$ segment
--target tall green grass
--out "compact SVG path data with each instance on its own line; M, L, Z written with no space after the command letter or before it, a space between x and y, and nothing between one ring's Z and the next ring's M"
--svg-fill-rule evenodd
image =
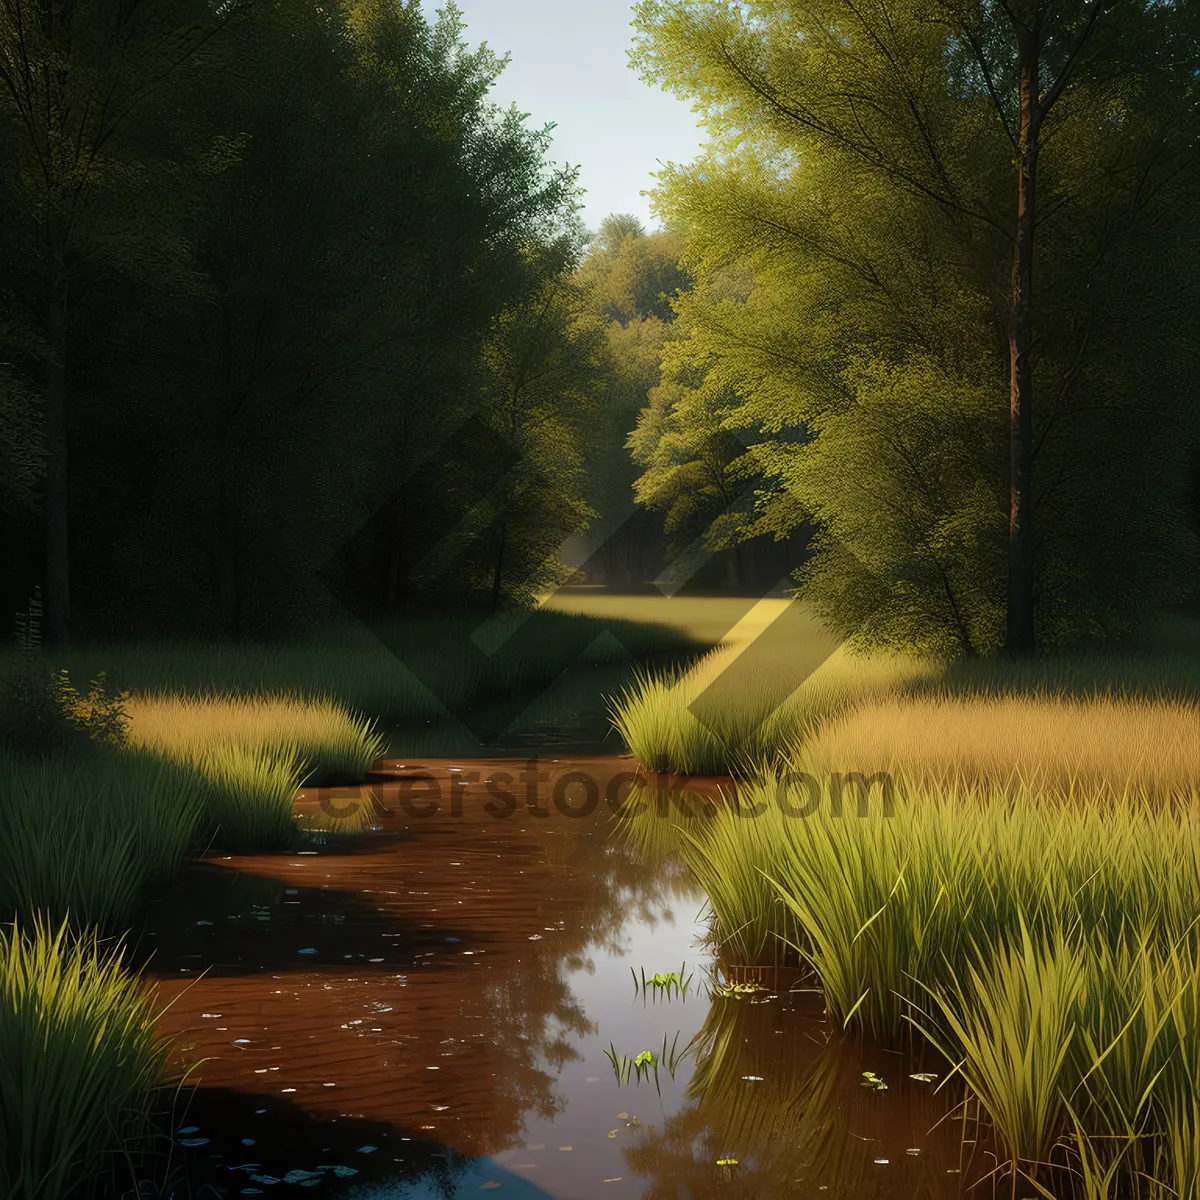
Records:
M89 1180L144 1122L149 1096L165 1075L167 1048L155 1035L156 1012L140 982L126 971L120 948L104 948L93 934L75 938L63 927L38 922L0 932L0 1194L8 1200L64 1200Z
M681 836L681 851L709 895L722 952L736 961L768 962L787 952L814 971L832 1019L892 1044L931 1039L955 1063L989 1118L1012 1172L1049 1197L1066 1168L1086 1195L1115 1195L1117 1180L1134 1195L1195 1193L1200 1102L1200 1009L1196 1006L1200 974L1200 795L1024 790L968 783L939 786L902 780L891 817L879 805L837 816L826 801L802 817L784 814L812 808L809 789L765 780Z
M753 774L772 762L783 748L809 735L818 725L866 698L895 694L915 681L933 675L935 668L901 656L862 656L840 647L792 692L781 691L780 681L789 675L778 663L760 657L748 668L740 664L741 647L719 647L692 668L644 673L611 704L612 722L631 752L645 766L655 770L694 774Z
M1081 731L1066 729L1063 718L1075 706L1091 704L1084 716L1092 741L1102 741L1109 731L1101 706L1140 711L1147 727L1161 720L1194 721L1200 692L1200 623L1178 620L1149 627L1138 641L1117 649L1016 661L920 662L899 655L855 653L841 646L822 662L824 635L799 618L775 622L749 643L719 647L691 668L645 672L611 704L612 722L633 754L648 768L685 773L752 775L805 746L836 717L853 729L854 750L874 759L894 757L906 767L937 739L946 714L958 711L977 717L975 740L991 740L991 759L1001 760L1009 748L990 726L988 708L1008 706L1013 717L1023 705L1025 724L1035 729L1048 714L1063 731L1062 744L1053 752L1062 765ZM908 727L900 728L894 714L910 703ZM1158 753L1143 733L1144 758L1150 763ZM1038 746L1047 747L1047 732L1039 731ZM955 746L953 741L939 751L944 759ZM961 741L966 726L962 721L954 732ZM866 761L854 761L854 769L867 769ZM1027 731L1013 729L1014 737L1026 738Z
M46 914L57 920L69 914L74 924L113 930L121 928L147 887L169 880L178 870L203 823L211 789L196 772L154 759L141 753L96 752L41 760L0 755L0 913Z

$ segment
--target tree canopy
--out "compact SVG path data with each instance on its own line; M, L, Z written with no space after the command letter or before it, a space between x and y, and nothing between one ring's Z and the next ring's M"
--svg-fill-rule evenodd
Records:
M1196 12L1188 5L907 0L828 1L796 7L757 0L646 0L637 7L634 61L646 76L693 100L706 119L711 143L697 162L663 171L655 203L685 238L684 262L695 275L687 342L671 352L709 387L734 397L719 423L743 442L761 481L755 515L743 535L817 523L816 552L803 573L802 592L846 637L953 654L1030 649L1033 604L1039 641L1050 646L1117 632L1179 595L1195 579L1196 547L1184 492L1196 438L1197 265ZM717 280L735 266L754 280L744 303L721 297ZM1037 217L1027 176L1036 155Z

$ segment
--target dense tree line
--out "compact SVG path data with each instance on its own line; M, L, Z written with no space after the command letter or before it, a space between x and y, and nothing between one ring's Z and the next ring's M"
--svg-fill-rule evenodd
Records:
M414 0L355 0L340 7L290 0L278 4L13 0L0 15L0 402L5 606L13 612L41 585L50 640L65 640L76 609L85 631L257 630L322 616L327 582L354 603L387 607L419 583L429 529L449 530L478 505L478 457L502 476L513 458L525 463L523 480L508 483L509 557L537 560L556 535L585 518L578 478L559 476L555 517L512 537L531 505L536 463L558 472L588 409L596 359L561 298L583 250L574 171L546 162L550 134L487 99L504 62L485 47L470 51L453 8L429 25ZM459 588L506 586L491 529L454 548ZM494 430L500 442L480 447L479 431Z
M966 655L1115 635L1197 586L1197 529L1187 493L1198 441L1200 129L1200 9L1185 0L828 0L796 7L767 0L643 0L633 60L647 76L697 103L711 138L700 161L666 170L657 193L660 210L682 234L695 286L677 306L686 334L666 348L662 389L642 419L633 450L647 468L639 492L664 497L683 521L705 488L727 505L707 536L719 540L816 526L815 552L803 571L801 592L843 633L860 641Z

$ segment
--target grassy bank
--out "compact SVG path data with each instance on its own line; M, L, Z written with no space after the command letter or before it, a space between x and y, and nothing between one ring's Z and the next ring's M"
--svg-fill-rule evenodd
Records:
M1033 770L1036 755L1061 755L1055 771L1068 765L1072 755L1053 743L1105 744L1110 734L1103 707L1073 708L1099 698L1140 706L1142 726L1134 736L1149 770L1155 756L1152 728L1181 731L1185 743L1171 753L1191 754L1196 739L1187 729L1200 695L1200 623L1177 621L1161 624L1121 651L1016 661L996 660L943 664L892 654L864 654L836 646L795 607L750 639L719 646L688 669L646 672L611 703L612 722L630 751L648 768L683 773L753 775L825 737L829 754L863 758L850 769L862 769L896 755L897 765L918 764L936 750L944 765L953 767L956 752L985 768L983 742L991 742L990 770ZM838 732L821 733L834 723Z
M792 676L771 656L746 652L736 645L712 650L695 668L645 673L611 705L613 723L627 747L642 764L656 770L695 774L753 774L772 763L783 749L809 736L824 721L866 699L895 694L914 682L931 677L935 669L900 656L863 657L838 649L792 690Z
M0 921L16 919L0 936L0 1193L15 1200L65 1200L116 1163L143 1126L149 1096L165 1083L165 1050L155 1039L156 1014L136 975L103 938L127 930L147 890L170 883L189 854L212 846L256 851L289 845L304 834L293 804L302 780L361 777L385 749L376 718L416 725L493 693L509 693L546 683L574 663L604 663L688 646L688 635L675 628L554 613L477 622L464 618L416 621L373 631L350 627L305 644L171 644L99 646L48 656L38 651L31 617L21 646L0 659Z
M833 1021L895 1047L931 1044L943 1053L985 1116L1016 1194L1089 1197L1195 1195L1200 1185L1200 717L1194 644L1178 637L1125 655L939 668L835 654L781 705L771 708L754 689L724 691L725 709L699 720L696 699L721 663L720 652L689 676L650 681L617 713L637 754L657 765L702 771L759 764L758 776L740 784L736 804L644 809L638 839L658 852L671 838L710 896L715 942L730 963L798 962L811 970ZM874 785L861 806L843 788L854 774Z
M8 1200L60 1200L76 1193L110 1166L114 1149L147 1133L149 1102L166 1071L167 1047L155 1034L156 1011L141 983L125 969L120 948L104 947L93 935L73 936L64 928L37 922L0 931L0 1193Z
M833 1020L898 1046L925 1037L943 1051L978 1098L1007 1157L1032 1183L1050 1186L1042 1167L1052 1162L1122 1178L1135 1196L1158 1194L1141 1176L1193 1196L1200 1180L1195 1133L1200 1129L1200 945L1196 925L1200 912L1200 795L1193 789L1155 795L1131 789L1064 792L901 780L891 816L876 799L865 816L813 803L808 785L766 782L741 792L738 808L723 807L681 841L685 857L709 894L722 953L736 962L768 962L792 955L811 967Z

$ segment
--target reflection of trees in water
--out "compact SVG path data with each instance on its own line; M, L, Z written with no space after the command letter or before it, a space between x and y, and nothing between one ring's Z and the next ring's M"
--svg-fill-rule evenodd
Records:
M566 1102L554 1089L563 1066L578 1058L577 1042L596 1030L568 983L570 971L587 969L592 948L619 953L624 925L633 920L652 926L668 918L686 877L676 863L639 852L604 805L590 818L488 818L478 814L481 788L467 792L462 819L419 821L344 842L343 850L289 865L289 856L246 857L202 869L166 904L156 906L144 946L159 946L149 969L162 975L165 1001L180 990L179 965L187 965L190 983L163 1018L164 1033L182 1032L188 1061L209 1058L197 1074L205 1087L260 1089L264 1078L250 1073L266 1061L252 1054L229 1054L228 1042L248 1029L280 1052L274 1057L300 1086L293 1102L318 1116L340 1110L405 1131L436 1126L429 1134L470 1155L491 1154L519 1138L528 1112L550 1119ZM434 1090L454 1101L448 1112L430 1115ZM311 1080L338 1079L337 1099ZM215 1022L199 1019L203 1011L222 1011L227 1019ZM446 870L448 858L466 863L458 874ZM295 958L301 945L317 951L305 960ZM386 946L386 965L369 964ZM439 1065L437 1076L426 1075L425 1063ZM322 884L308 877L319 862Z
M751 1198L819 1194L832 1200L955 1200L966 1192L962 1181L979 1175L961 1155L961 1123L945 1119L954 1104L928 1084L911 1081L905 1058L875 1050L842 1035L816 1017L784 1009L787 996L772 1001L715 998L704 1026L694 1043L696 1063L684 1107L657 1128L646 1128L625 1154L630 1169L651 1180L643 1196L648 1200L716 1195ZM862 1087L864 1070L876 1071L889 1085L878 1093ZM737 1159L737 1166L717 1166L720 1159Z

